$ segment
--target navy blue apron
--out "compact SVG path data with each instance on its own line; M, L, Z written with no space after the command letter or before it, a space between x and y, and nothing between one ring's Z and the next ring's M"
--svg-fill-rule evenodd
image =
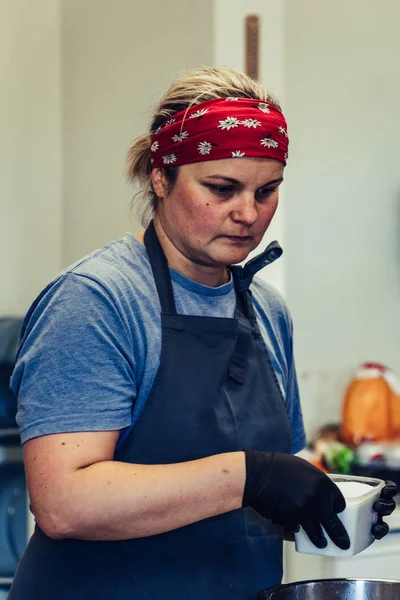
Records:
M143 464L165 464L182 462L246 448L264 451L291 452L291 426L277 379L258 327L248 287L255 271L276 258L282 251L275 245L243 267L231 266L237 298L235 319L177 315L168 265L152 223L145 234L145 242L162 308L162 345L160 366L142 414L127 438L115 454L115 460ZM133 540L102 542L50 539L37 527L17 570L9 600L110 600L255 600L259 592L280 583L282 575L282 528L273 525L249 508L233 511L165 533Z

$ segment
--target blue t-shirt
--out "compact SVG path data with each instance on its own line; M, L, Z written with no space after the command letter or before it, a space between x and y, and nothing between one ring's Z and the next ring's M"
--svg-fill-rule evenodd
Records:
M112 242L66 269L42 291L29 310L22 325L19 349L11 386L18 399L17 421L23 443L34 437L64 432L122 430L120 444L135 424L146 402L159 366L161 350L161 308L146 249L133 235L128 234L122 239ZM292 323L283 299L270 285L256 277L251 286L257 319L284 397L293 432L292 452L296 453L306 445L292 350ZM179 314L234 318L236 298L232 281L216 288L198 284L170 268L177 311Z

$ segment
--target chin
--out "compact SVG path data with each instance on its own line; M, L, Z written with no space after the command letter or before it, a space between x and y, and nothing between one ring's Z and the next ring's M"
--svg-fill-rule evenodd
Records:
M227 256L223 258L221 256L221 261L219 261L225 265L223 266L228 266L240 263L246 260L249 255L251 251L251 250L242 251L240 252L231 253Z

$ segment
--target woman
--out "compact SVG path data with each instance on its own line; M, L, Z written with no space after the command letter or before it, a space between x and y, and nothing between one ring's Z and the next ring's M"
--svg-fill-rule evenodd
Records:
M38 525L18 569L10 596L11 600L113 599L254 599L259 592L282 581L282 531L302 525L317 547L327 544L320 525L340 548L347 548L350 541L337 515L346 505L340 492L323 473L294 455L305 443L292 351L291 321L281 297L254 274L281 254L276 243L241 269L238 265L258 246L274 215L288 151L287 125L277 103L257 82L231 70L205 69L191 73L174 83L159 104L148 133L134 142L129 152L129 177L142 183L151 219L144 236L127 236L94 253L65 271L43 291L26 316L12 385L19 398L19 421L32 508Z

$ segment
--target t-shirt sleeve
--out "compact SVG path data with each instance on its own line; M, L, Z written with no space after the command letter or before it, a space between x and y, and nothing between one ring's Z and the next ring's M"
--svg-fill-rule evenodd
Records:
M293 330L292 319L287 311L288 331L287 366L286 404L292 427L292 453L296 454L306 446L306 436L303 419L299 391L295 363L293 352Z
M306 438L299 393L293 349L293 322L285 300L279 291L260 277L255 277L252 284L253 301L260 320L264 340L270 353L272 363L278 378L285 401L287 413L291 424L292 432L292 453L296 454L306 446Z
M135 364L131 334L118 307L108 290L95 280L85 275L70 272L63 275L44 292L33 304L22 325L20 343L11 386L18 399L17 423L20 429L22 444L32 438L49 434L84 431L108 431L121 429L130 425L133 405L136 395Z

